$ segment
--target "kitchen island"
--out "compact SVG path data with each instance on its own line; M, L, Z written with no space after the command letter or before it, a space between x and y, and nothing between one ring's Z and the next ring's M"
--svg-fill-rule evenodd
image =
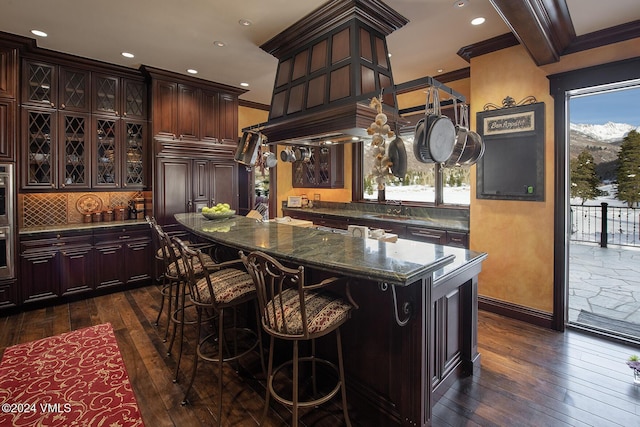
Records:
M486 254L457 248L401 239L395 243L359 238L310 228L296 227L285 223L263 222L238 216L222 220L208 220L198 213L175 214L177 222L196 235L223 246L242 251L260 250L293 265L304 265L312 277L330 274L352 277L351 292L360 307L342 329L349 402L354 420L366 420L367 425L431 426L432 406L458 376L472 374L480 359L477 349L477 277Z

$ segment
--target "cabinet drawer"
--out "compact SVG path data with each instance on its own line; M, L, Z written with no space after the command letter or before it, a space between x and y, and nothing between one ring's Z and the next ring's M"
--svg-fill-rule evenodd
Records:
M459 247L464 248L468 248L469 242L469 234L461 232L457 232L447 231L447 245Z
M446 244L447 236L447 232L443 230L429 228L415 227L407 227L407 238L420 241L437 244Z
M124 242L137 239L151 239L150 229L144 224L142 228L134 227L124 227L102 232L97 232L94 234L95 244L98 245L117 242Z

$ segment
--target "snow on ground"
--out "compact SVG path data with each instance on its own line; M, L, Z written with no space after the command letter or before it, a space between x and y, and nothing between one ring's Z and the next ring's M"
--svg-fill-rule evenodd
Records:
M405 201L428 202L434 202L435 198L435 191L434 187L419 185L412 185L400 186L386 185L385 198L389 201L401 200ZM443 196L444 202L448 204L470 205L470 188L467 184L466 186L454 187L445 186ZM365 195L365 198L371 200L377 200L377 191L374 191L372 195Z

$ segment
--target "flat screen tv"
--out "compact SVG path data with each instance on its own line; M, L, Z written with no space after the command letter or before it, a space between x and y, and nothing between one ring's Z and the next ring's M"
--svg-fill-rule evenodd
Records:
M246 166L253 166L257 160L258 150L262 140L262 136L259 132L246 131L241 138L236 149L235 156L235 161Z

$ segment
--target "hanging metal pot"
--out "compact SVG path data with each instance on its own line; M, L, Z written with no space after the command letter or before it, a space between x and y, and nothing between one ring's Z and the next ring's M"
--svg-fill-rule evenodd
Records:
M468 112L466 104L460 104L460 114L458 115L457 101L454 97L454 110L456 126L455 127L456 132L454 148L452 154L449 159L445 162L445 166L460 166L460 159L466 147L468 138Z
M391 169L392 174L396 177L400 178L404 178L407 172L407 159L406 148L402 139L398 136L390 143L388 149L388 156L392 164Z
M294 150L296 161L302 161L306 163L310 162L311 156L311 152L309 148L305 147L298 147Z
M466 166L475 164L483 155L484 153L485 146L481 136L474 131L468 131L467 142L465 148L458 161L458 164Z
M447 117L440 114L440 105L438 89L430 88L427 94L427 102L425 108L426 113L425 118L420 120L416 126L414 145L414 153L418 161L425 163L443 163L447 161L453 152L455 141L455 128L451 120ZM432 110L429 109L430 99L433 99L432 106Z

